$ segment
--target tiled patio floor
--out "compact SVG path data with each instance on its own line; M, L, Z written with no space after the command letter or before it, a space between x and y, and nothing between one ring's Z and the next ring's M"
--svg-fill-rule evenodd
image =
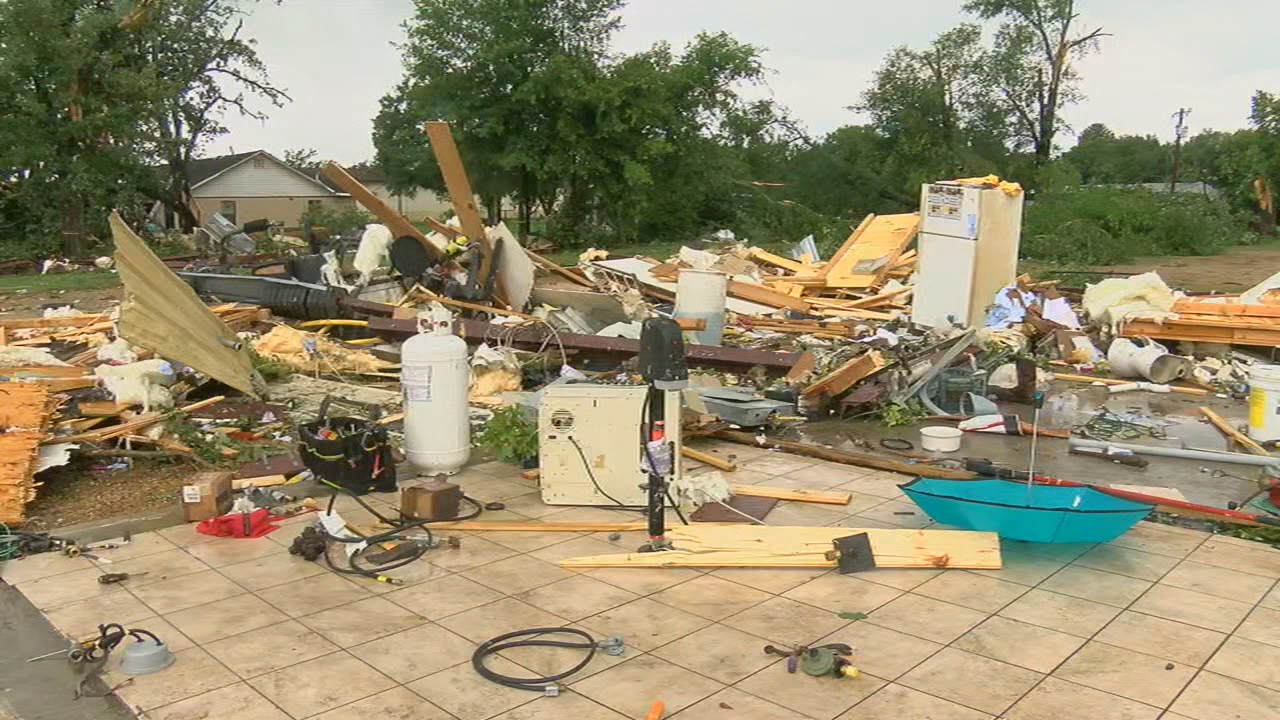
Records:
M46 554L8 564L3 573L66 634L82 635L108 620L150 629L172 645L180 661L163 673L135 678L117 693L150 720L412 719L417 720L592 720L642 718L656 698L679 720L901 720L1057 719L1115 720L1280 718L1280 549L1146 522L1103 547L1007 543L1000 571L881 570L852 576L809 570L561 570L554 563L561 558L632 550L642 539L635 533L611 543L606 534L493 533L464 536L460 550L437 549L402 571L403 588L350 578L286 553L308 516L261 540L212 540L183 526L137 536L128 547L102 553L110 565ZM710 446L745 461L734 481L851 490L851 507L783 504L768 518L771 523L882 527L924 524L895 487L904 478L733 446ZM469 661L475 644L510 630L563 624L626 638L625 657L598 656L556 699L492 684L476 675ZM636 515L601 509L548 509L508 465L470 467L459 480L471 496L509 505L487 519L634 520ZM852 643L861 677L839 680L790 675L763 648L765 643ZM521 648L492 663L506 674L547 674L576 663L578 652ZM102 572L149 572L122 585L100 586L95 578ZM841 620L839 612L868 613L860 622ZM344 517L362 522L348 501Z

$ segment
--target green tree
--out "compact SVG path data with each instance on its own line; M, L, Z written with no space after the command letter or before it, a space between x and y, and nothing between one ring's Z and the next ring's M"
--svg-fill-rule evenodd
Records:
M314 177L318 174L321 168L325 163L320 157L318 151L313 148L294 148L285 150L281 159L285 163L304 173Z
M1075 0L968 0L964 9L985 20L999 19L1003 21L996 34L989 74L990 82L998 88L1012 117L1015 141L1033 152L1038 167L1049 161L1054 150L1054 141L1062 125L1059 115L1063 107L1083 98L1078 86L1079 76L1073 63L1083 55L1098 48L1100 39L1108 35L1099 28L1086 32L1079 30Z
M1130 184L1162 181L1167 179L1170 166L1170 149L1154 136L1139 136L1133 135L1117 136L1102 123L1094 123L1081 132L1077 145L1063 155L1079 172L1084 184Z

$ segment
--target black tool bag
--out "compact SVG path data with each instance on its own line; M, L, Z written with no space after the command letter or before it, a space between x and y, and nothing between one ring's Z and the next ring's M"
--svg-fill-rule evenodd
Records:
M330 401L343 402L327 397L322 404L318 419L299 426L299 454L304 465L320 479L360 495L370 492L397 492L395 462L386 428L373 420L342 416L325 417Z

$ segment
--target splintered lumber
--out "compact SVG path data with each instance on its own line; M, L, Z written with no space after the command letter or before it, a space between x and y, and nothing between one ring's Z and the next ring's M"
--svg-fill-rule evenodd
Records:
M807 376L816 366L816 358L812 352L806 351L800 357L788 372L784 378L787 383L795 383Z
M125 288L125 300L120 309L119 329L121 337L162 357L185 364L255 398L261 398L265 383L253 367L249 351L235 333L199 299L192 287L175 275L124 222L115 211L109 217L116 248L114 259Z
M1230 425L1227 421L1210 408L1202 406L1198 409L1205 418L1219 430L1226 435L1237 444L1256 455L1268 457L1272 455L1262 446Z
M867 533L877 568L918 568L1001 569L1002 561L998 535L992 532L947 530L873 529L829 527L746 526L738 524L712 527L682 526L670 530L666 536L677 550L652 553L634 553L562 559L559 564L564 568L760 567L764 568L835 567L836 561L826 557L836 539L859 533Z
M321 174L367 209L398 238L408 236L418 240L430 257L439 260L444 259L444 254L421 231L402 215L389 206L348 173L340 166L333 162L328 162L321 168Z
M74 442L97 442L125 435L132 434L136 431L163 421L173 416L190 412L222 401L226 396L217 396L187 405L165 413L152 413L134 420L110 427L72 435L42 438L41 444L50 444Z
M289 480L288 476L281 474L249 478L235 479L232 480L232 490L240 490L253 487L272 487L286 484Z
M736 464L723 460L713 455L690 448L686 446L681 446L681 452L682 456L711 466L723 471L730 472L736 471L737 467Z
M486 234L482 218L476 205L473 191L449 124L445 121L429 121L424 124L424 130L428 137L432 151L439 166L451 201L463 231L469 239L479 244L483 254L481 276L487 278L493 259L493 250Z
M749 252L749 257L754 261L771 265L785 269L795 273L802 273L810 270L813 266L798 261L780 256L762 249L753 247Z
M8 330L23 329L78 328L94 325L104 322L109 322L109 315L105 313L68 316L6 319L0 319L0 326Z
M1224 302L1218 303L1182 299L1175 302L1171 311L1180 315L1200 315L1246 317L1280 318L1280 306L1272 305L1237 303Z
M34 469L40 445L50 427L55 403L47 389L38 385L23 383L0 383L0 522L15 527L23 522L25 505L35 499Z
M1090 383L1098 383L1109 385L1127 384L1138 381L1131 379L1121 379L1061 373L1054 373L1054 378L1059 380ZM1197 395L1211 395L1210 391L1198 388L1189 388L1170 385L1170 392Z
M1255 317L1220 317L1187 315L1179 318L1166 319L1163 323L1141 320L1127 321L1121 325L1120 335L1126 337L1148 337L1158 339L1261 346L1266 347L1280 347L1280 323L1274 319Z
M782 488L753 485L734 484L730 486L732 494L744 496L772 498L772 499L821 504L848 505L852 494L848 492Z
M566 268L526 248L525 251L529 258L536 264L553 273L579 285L589 288L594 289L595 285L581 275L580 272Z
M888 363L879 352L872 350L843 364L836 370L824 376L804 389L802 393L806 398L819 395L833 397L841 394L861 381L886 367Z
M763 442L758 442L756 436L750 433L731 430L718 430L708 435L714 438L751 446L775 449L795 454L813 457L837 463L870 468L912 475L923 475L931 478L965 480L979 477L974 472L930 465L901 462L869 454L840 450L803 443L764 438Z
M817 281L818 286L825 285L825 279L837 263L845 263L845 256L852 252L852 248L875 219L875 214L868 214L852 232L845 242L836 252L832 259L824 265L797 276L793 281L800 282L807 278Z
M919 216L915 213L876 216L862 232L850 238L824 270L825 286L829 288L866 288L878 285L910 242L914 239L919 226Z

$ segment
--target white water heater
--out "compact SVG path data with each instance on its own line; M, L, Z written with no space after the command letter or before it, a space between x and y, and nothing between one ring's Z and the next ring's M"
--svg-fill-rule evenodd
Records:
M463 339L452 334L452 315L446 310L439 308L429 313L420 313L418 320L419 333L404 342L401 349L401 381L404 405L404 452L410 464L423 475L455 474L469 459L471 450L468 393L470 378L470 366L467 345Z

